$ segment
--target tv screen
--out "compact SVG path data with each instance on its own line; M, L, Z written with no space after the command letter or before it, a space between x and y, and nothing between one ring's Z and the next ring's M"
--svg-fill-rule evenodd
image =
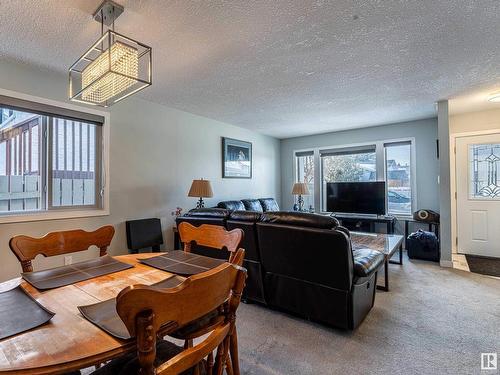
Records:
M385 215L385 182L379 181L377 182L353 182L327 183L327 211L331 212L344 213L372 214Z

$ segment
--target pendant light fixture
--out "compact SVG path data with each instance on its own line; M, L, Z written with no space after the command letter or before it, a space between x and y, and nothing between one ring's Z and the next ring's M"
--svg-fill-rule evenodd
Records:
M69 98L74 101L107 107L151 85L152 81L152 48L114 31L114 22L124 10L122 6L110 0L105 0L93 15L94 19L101 23L101 36L88 51L83 54L69 69ZM108 30L104 31L106 25Z

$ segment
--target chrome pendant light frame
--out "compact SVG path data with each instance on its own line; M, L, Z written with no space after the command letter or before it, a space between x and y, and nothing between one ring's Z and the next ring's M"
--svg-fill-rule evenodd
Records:
M148 46L114 31L114 21L123 11L123 7L111 1L104 1L95 13L93 18L101 23L101 36L69 69L69 96L71 100L99 106L108 107L145 88L152 84L152 49ZM104 25L112 27L104 32Z

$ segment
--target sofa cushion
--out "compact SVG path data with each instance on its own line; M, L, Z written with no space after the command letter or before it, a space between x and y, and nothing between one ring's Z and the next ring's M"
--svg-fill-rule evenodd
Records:
M239 210L244 210L246 209L242 201L238 200L233 200L231 201L223 201L218 203L217 207L227 209L232 211Z
M333 217L310 213L300 212L283 212L278 211L276 212L267 212L262 214L261 218L261 222L297 226L324 229L334 229L339 226L338 220Z
M257 199L244 199L242 201L244 205L246 210L251 211L259 212L263 212L263 208L259 200Z
M230 212L229 210L220 208L202 208L198 209L193 209L187 212L184 216L193 217L203 217L222 218L226 218L229 216Z
M353 251L354 269L354 275L360 277L365 277L369 276L378 270L381 266L384 260L384 254L378 251L366 248L361 248Z
M275 199L273 198L260 198L259 200L263 209L264 212L268 212L279 211L279 207Z
M261 216L262 214L258 212L254 211L232 211L229 216L228 220L236 221L240 221L255 222L260 221Z

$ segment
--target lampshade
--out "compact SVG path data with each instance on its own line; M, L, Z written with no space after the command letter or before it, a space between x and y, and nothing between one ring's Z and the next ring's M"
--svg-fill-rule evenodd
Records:
M202 179L198 180L193 180L191 187L188 194L189 197L197 197L208 198L213 197L213 193L210 182L209 180L205 180Z
M293 186L292 190L292 194L295 195L310 195L308 187L306 183L295 183Z

